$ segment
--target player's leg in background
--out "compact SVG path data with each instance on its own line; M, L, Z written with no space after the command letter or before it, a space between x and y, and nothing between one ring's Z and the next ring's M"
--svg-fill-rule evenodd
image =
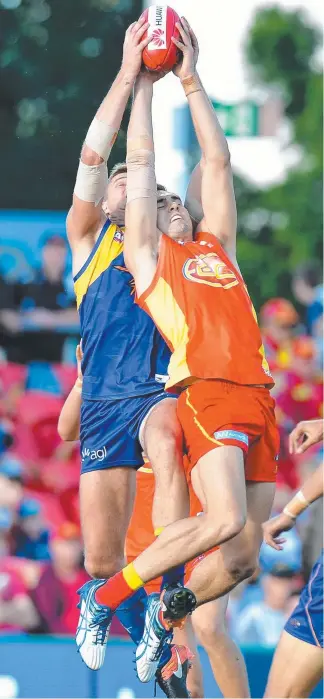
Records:
M124 548L126 534L132 511L135 493L136 481L136 471L132 468L118 467L97 470L83 473L80 479L80 514L85 553L85 567L89 575L94 578L109 578L123 568L124 562Z
M191 660L191 666L188 673L187 680L187 687L192 699L198 699L204 697L203 676L196 639L192 623L192 619L188 618L183 629L175 628L173 642L179 646L185 646L190 650L194 657Z
M216 682L225 698L246 697L250 696L248 680L244 659L241 652L228 633L226 622L226 612L228 601L228 594L223 597L201 606L194 611L192 617L192 624L198 640L207 653Z
M189 513L189 498L187 484L183 466L183 439L182 430L176 414L176 398L167 398L160 401L149 414L140 431L140 439L145 453L151 465L154 474L155 484L152 512L152 519L154 531L157 537L165 527L180 519L187 517ZM181 564L164 573L162 587L166 587L171 584L183 581L184 568Z
M283 631L274 656L266 689L265 696L273 699L291 697L297 698L302 697L309 697L311 693L323 676L323 650L319 647L303 641L293 636L285 631Z
M188 516L189 508L188 490L183 467L183 437L181 427L176 414L176 398L167 398L157 403L146 419L140 434L141 442L145 453L151 465L155 479L155 489L152 514L153 526L155 530L164 527L173 522Z

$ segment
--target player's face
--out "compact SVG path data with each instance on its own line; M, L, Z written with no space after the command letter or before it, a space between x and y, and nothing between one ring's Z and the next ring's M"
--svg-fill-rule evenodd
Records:
M174 239L184 241L192 240L192 223L188 212L182 203L179 197L175 195L166 195L162 193L158 194L157 205L157 226L159 230Z
M127 173L119 173L109 182L107 190L107 198L105 203L107 206L107 212L112 214L117 212L120 208L125 208L126 204L126 195Z

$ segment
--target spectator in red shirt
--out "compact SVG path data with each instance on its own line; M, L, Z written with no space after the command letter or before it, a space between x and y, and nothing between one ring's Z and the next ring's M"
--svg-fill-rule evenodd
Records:
M44 567L38 585L32 592L32 598L42 620L42 632L61 634L74 634L77 626L79 613L76 607L77 601L77 590L88 579L82 565L82 548L79 529L74 523L66 522L60 528L51 542L52 561Z

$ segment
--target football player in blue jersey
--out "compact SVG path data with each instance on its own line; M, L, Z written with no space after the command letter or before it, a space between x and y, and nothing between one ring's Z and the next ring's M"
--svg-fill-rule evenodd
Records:
M92 121L82 148L72 204L67 220L67 232L72 251L74 284L81 325L83 356L82 366L83 380L80 436L82 463L80 486L80 511L85 550L85 568L94 579L80 590L80 621L77 633L77 644L83 659L90 668L97 669L103 665L108 629L108 621L104 606L100 601L100 589L108 579L123 568L125 536L132 510L135 487L135 470L143 464L142 451L146 453L152 465L156 481L156 493L153 510L153 522L157 535L165 526L188 515L188 493L182 463L182 433L176 417L176 399L164 392L170 353L152 321L135 303L132 278L125 265L123 254L123 228L118 225L122 223L126 201L126 165L114 169L108 179L107 162L137 75L141 67L142 51L149 39L142 40L148 25L142 18L126 31L121 69ZM178 584L183 573L183 565L170 571L164 578L164 615L169 621L161 619L161 641L172 633L165 628L194 608L194 595ZM137 589L137 581L128 580L129 584ZM143 592L136 592L136 597L143 600Z
M299 602L286 623L273 659L265 695L267 697L308 697L323 676L323 551L312 568L309 580L301 594ZM267 521L263 526L265 542L277 550L282 550L285 539L281 535L294 527L298 516L313 502L323 496L323 463L306 480L299 491L286 506L281 514ZM290 434L290 453L303 454L310 446L323 441L323 419L300 422Z

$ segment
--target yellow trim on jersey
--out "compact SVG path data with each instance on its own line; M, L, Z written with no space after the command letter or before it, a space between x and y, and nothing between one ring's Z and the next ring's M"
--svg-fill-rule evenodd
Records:
M155 323L174 351L171 357L168 369L170 379L166 384L167 388L176 384L188 378L190 374L186 356L186 351L189 338L188 333L188 328L185 316L174 296L171 287L161 276L153 289L145 300L145 303L153 318Z
M110 224L101 241L95 253L86 268L78 279L74 282L74 289L77 301L77 307L79 308L83 298L91 284L95 282L106 269L108 269L111 264L123 250L123 242L114 239L117 228L116 224Z
M195 423L204 436L210 441L217 445L218 446L223 446L225 445L221 442L210 436L198 420L196 416L197 416L198 412L197 411L191 403L190 400L189 389L187 389L186 392L186 403L191 410L193 411L194 415L193 419Z
M140 472L153 474L153 472L152 468L149 467L145 467L143 466L137 469L139 470L136 471Z

